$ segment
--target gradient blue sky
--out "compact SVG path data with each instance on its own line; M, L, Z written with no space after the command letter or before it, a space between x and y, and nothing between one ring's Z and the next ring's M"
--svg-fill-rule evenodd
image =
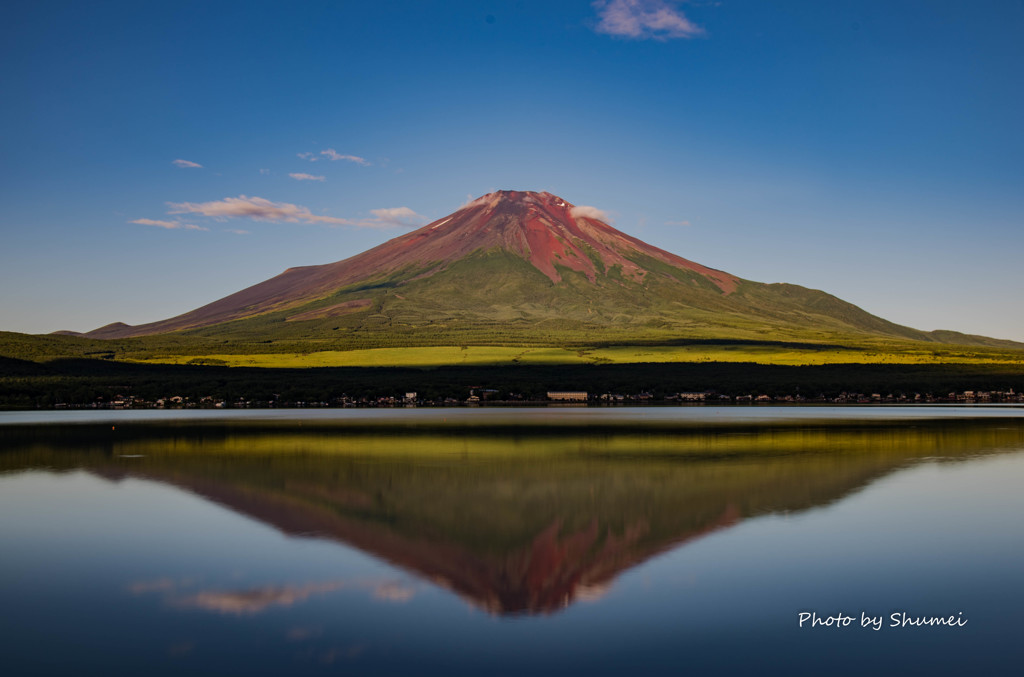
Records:
M662 248L748 279L791 282L828 291L888 319L923 329L947 328L1023 341L1024 165L1024 3L1017 1L670 2L666 0L373 2L39 2L11 4L0 27L0 289L0 329L37 333L152 321L179 314L296 266L338 261L457 209L467 199L497 189L545 190L610 213L615 226Z

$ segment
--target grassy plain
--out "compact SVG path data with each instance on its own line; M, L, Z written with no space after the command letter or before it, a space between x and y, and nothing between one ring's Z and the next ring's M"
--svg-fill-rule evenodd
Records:
M152 364L198 364L239 367L290 368L319 367L408 367L431 368L455 365L536 365L726 362L792 366L838 364L1024 364L1024 353L998 350L944 346L938 348L871 346L860 348L796 345L698 345L675 346L614 346L590 348L575 348L503 346L440 346L243 354L218 353L197 355L167 355L127 360Z
M932 393L940 396L964 390L1024 391L1024 352L1015 345L967 345L882 338L835 336L799 341L646 336L620 342L593 335L589 344L535 340L532 344L475 344L462 334L455 342L418 345L367 346L325 339L240 341L178 334L108 341L65 336L35 336L0 331L0 408L48 408L57 404L86 405L100 400L112 401L127 394L146 400L178 395L199 399L305 402L329 401L340 396L385 397L416 390L424 400L465 399L471 388L492 388L513 399L543 399L548 390L583 390L595 393L652 393L656 398L680 391L708 390L732 396L752 394L834 396L842 392L875 393Z

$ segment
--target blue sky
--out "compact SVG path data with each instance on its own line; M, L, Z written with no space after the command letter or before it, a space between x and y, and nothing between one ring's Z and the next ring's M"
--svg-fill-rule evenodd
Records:
M599 207L624 231L697 262L762 282L783 281L823 289L885 318L923 329L947 328L1023 341L1024 237L1024 86L1024 2L815 2L622 0L379 2L34 2L11 5L0 29L0 231L0 329L38 333L159 320L194 308L293 267L338 261L453 211L468 199L496 189L548 190L574 203Z

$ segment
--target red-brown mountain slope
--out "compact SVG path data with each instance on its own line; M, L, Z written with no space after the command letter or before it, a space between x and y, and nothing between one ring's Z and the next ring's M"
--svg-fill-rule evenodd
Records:
M726 295L734 291L740 279L688 260L631 237L595 217L597 209L577 207L548 192L500 191L481 196L448 216L350 258L330 264L292 268L275 277L177 317L136 327L117 322L85 334L92 338L121 338L203 327L273 311L289 309L322 298L347 285L407 270L418 278L430 276L480 250L502 249L526 260L556 284L562 280L558 266L581 272L592 282L607 270L619 265L622 277L640 283L650 273L633 260L638 254L705 277Z

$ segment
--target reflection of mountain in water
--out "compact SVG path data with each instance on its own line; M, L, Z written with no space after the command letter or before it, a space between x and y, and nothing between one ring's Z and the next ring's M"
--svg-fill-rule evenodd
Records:
M496 436L482 432L400 431L396 434L343 428L318 429L136 426L117 432L78 428L72 436L65 432L3 431L11 451L0 455L0 469L83 468L108 478L141 477L177 485L293 535L324 537L344 542L418 574L497 614L554 612L577 599L599 596L618 573L663 551L755 515L800 510L830 503L907 464L926 458L952 460L1024 446L1024 424L1000 422L801 428L784 427L662 431L647 434L631 430L565 434L550 430L518 430L514 435Z

